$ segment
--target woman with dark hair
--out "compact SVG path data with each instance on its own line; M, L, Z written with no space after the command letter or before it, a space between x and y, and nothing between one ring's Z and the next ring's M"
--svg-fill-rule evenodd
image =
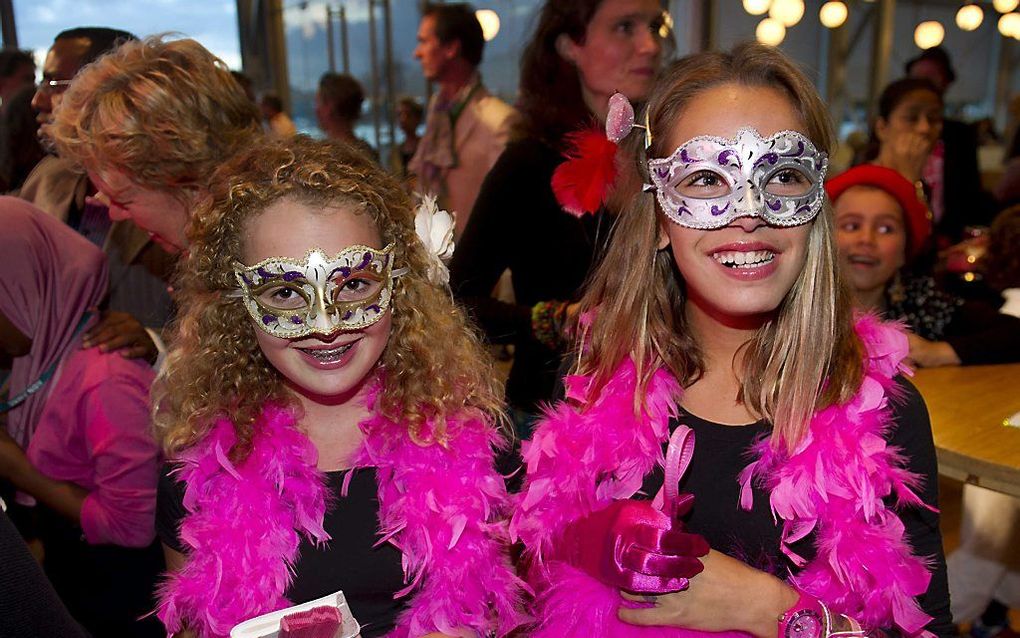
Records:
M943 122L943 100L935 86L929 80L917 78L903 78L886 86L879 98L878 113L872 128L868 160L872 163L896 170L913 184L925 178L925 167L941 135Z
M662 58L664 13L658 0L547 0L522 60L519 109L524 117L519 132L485 180L451 266L451 283L455 293L472 311L492 341L515 344L515 360L508 379L507 398L526 436L528 423L540 404L551 399L558 369L580 288L605 245L610 225L606 210L581 219L565 212L557 202L550 184L554 170L564 161L568 146L567 133L604 120L610 96L618 90L633 101L643 101L651 88ZM508 268L512 274L515 303L506 303L488 297L501 274Z
M972 129L957 122L953 123L951 134L947 134L943 115L944 105L942 94L931 81L921 78L904 78L891 83L884 89L879 99L878 114L873 127L867 161L896 170L906 179L922 188L933 216L935 248L944 248L961 239L961 233L966 225L988 223L993 206L990 197L981 187L976 154L976 140ZM947 147L946 137L951 139Z

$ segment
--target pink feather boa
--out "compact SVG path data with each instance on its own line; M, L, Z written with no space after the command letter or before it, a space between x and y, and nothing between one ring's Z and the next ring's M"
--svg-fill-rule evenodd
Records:
M931 618L921 610L915 598L925 592L931 576L923 559L913 556L904 536L903 524L882 500L893 493L905 504L923 506L913 490L918 479L903 469L903 459L885 443L891 415L887 400L908 349L903 333L870 317L862 317L855 327L867 350L864 381L858 394L847 404L822 410L813 417L808 435L792 456L772 449L766 441L756 447L757 459L741 473L741 507L751 508L751 481L761 481L769 491L771 508L783 525L783 551L803 567L790 581L869 628L895 627L908 636L931 636L923 629ZM691 630L637 627L620 622L616 614L622 600L618 593L571 567L544 560L563 525L608 504L612 500L632 497L655 464L662 465L670 418L675 416L681 387L665 369L656 371L647 388L642 413L634 414L634 397L639 385L635 366L630 362L622 365L596 399L580 414L565 402L551 409L524 450L529 478L511 523L511 536L524 541L536 577L538 626L534 638L610 636L628 638L719 636ZM805 564L786 546L816 530L817 558ZM574 376L566 379L568 397L585 405L591 378Z
M525 621L520 600L527 587L515 575L506 555L507 535L503 521L508 503L502 479L493 468L493 449L500 437L485 419L463 416L447 424L452 437L446 444L418 445L411 440L406 427L376 413L359 425L366 437L356 456L356 467L377 467L381 542L391 542L402 551L407 587L394 596L414 595L390 636L397 638L413 637L436 631L456 636L505 635ZM301 533L318 543L330 540L322 527L328 497L323 476L316 469L317 451L297 428L291 412L267 405L257 428L251 455L237 467L226 456L236 439L231 422L220 419L205 440L182 455L180 474L186 485L184 504L189 513L181 526L181 540L190 548L184 569L170 576L161 591L158 615L172 634L187 626L204 636L227 636L233 624L290 605L283 594L291 581ZM373 407L378 388L371 393L368 404Z

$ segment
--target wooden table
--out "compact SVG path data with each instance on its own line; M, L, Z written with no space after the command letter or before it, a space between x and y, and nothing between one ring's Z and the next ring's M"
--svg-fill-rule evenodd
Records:
M1005 426L1003 421L1020 410L1020 364L944 367L918 370L913 379L925 400L930 413L940 472L944 476L1020 497L1020 428Z

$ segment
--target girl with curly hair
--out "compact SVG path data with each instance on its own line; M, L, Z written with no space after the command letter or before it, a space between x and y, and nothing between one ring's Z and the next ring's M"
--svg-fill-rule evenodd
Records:
M241 620L342 590L365 636L505 635L519 625L518 582L505 553L506 492L493 466L493 447L502 442L495 426L501 407L500 390L485 352L436 276L436 259L415 235L416 219L406 194L375 163L348 145L297 138L252 146L220 169L189 227L189 246L177 287L182 309L166 371L157 387L155 420L174 470L162 479L157 523L171 569L157 612L172 634L189 630L201 636L224 636Z
M904 333L869 316L856 317L838 270L832 216L823 186L833 134L825 105L805 75L775 48L747 43L731 51L691 55L668 67L636 115L622 95L613 96L606 120L609 139L621 140L629 199L582 301L581 343L563 402L549 412L523 450L528 476L510 531L524 542L537 597L538 638L704 637L817 638L892 629L907 636L952 633L937 511L936 461L928 417L917 391L900 375L908 344Z

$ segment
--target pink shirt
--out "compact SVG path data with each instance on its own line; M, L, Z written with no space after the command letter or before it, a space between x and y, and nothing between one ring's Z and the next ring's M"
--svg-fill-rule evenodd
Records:
M153 370L143 361L126 359L115 353L100 353L97 348L82 350L76 341L72 354L65 359L49 394L37 428L28 446L27 455L34 467L50 478L71 482L88 491L81 513L81 524L86 540L92 544L114 544L127 547L145 547L154 540L154 523L160 452L150 430L149 389L154 379Z

